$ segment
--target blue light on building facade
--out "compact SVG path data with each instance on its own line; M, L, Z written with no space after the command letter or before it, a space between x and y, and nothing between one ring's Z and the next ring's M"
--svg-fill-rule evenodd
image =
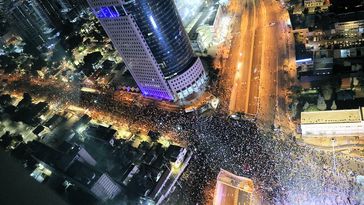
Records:
M173 0L130 0L126 1L96 0L88 0L91 7L114 44L114 46L121 55L138 86L143 95L160 100L166 100L173 101L184 98L193 93L203 90L203 83L198 83L201 79L206 80L205 72L201 61L195 57L187 34L184 29L183 25Z
M112 18L119 17L120 15L119 13L114 6L110 6L106 7L100 7L100 9L96 11L95 12L96 16L99 18Z
M143 90L142 93L143 95L148 97L149 96L155 98L155 99L166 100L172 101L174 99L172 98L166 94L164 94L158 90L154 88L148 87L144 87L144 89L150 91L148 92Z

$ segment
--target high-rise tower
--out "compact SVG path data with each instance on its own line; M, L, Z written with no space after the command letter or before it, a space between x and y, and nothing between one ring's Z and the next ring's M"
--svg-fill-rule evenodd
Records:
M51 20L53 24L57 27L60 27L63 23L64 20L68 19L70 15L68 13L71 9L71 5L69 5L67 1L63 0L32 0L35 1L40 5L42 9Z
M39 5L41 5L43 9L47 14L55 25L60 28L69 21L76 21L76 20L84 9L89 8L87 2L88 1L81 0L83 1L77 0L31 0L33 1L37 1Z
M94 13L100 21L104 29L113 42L114 46L121 55L133 77L144 95L162 99L173 100L183 99L193 93L203 90L207 77L200 59L194 56L189 40L182 23L173 0L88 0L89 3Z
M6 0L0 0L0 24L2 16L3 16L15 31L18 34L28 43L39 49L52 48L59 40L60 33L58 31L62 30L67 23L76 21L83 11L89 8L89 7L86 1L70 0L12 0L14 1Z
M19 1L14 1L10 8L6 13L6 17L12 26L16 29L17 33L29 43L38 48L53 47L54 43L58 41L59 34L55 28L51 20L47 14L38 2L39 1L23 0L17 0Z

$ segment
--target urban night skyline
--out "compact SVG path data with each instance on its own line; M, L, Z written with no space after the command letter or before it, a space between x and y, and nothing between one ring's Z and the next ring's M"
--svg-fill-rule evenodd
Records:
M25 204L116 205L211 205L364 205L364 1L358 0L85 0L0 0L0 163L0 204L9 205Z

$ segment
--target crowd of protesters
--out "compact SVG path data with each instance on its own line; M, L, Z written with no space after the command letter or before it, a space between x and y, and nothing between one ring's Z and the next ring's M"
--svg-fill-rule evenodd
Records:
M264 133L257 127L255 123L248 120L233 120L221 109L206 114L188 113L181 111L171 112L158 108L152 104L148 105L129 105L114 99L109 94L81 93L76 87L64 89L62 85L43 86L38 84L34 85L27 81L23 81L13 85L8 85L7 89L12 91L17 89L35 96L46 97L50 100L77 105L82 107L101 110L110 113L118 118L134 124L144 126L162 133L172 132L195 153L186 172L183 176L180 185L166 203L177 203L173 200L178 199L178 204L201 204L211 201L212 195L206 195L206 190L214 186L218 172L223 168L238 175L250 177L254 180L257 200L262 204L345 204L364 204L364 188L356 182L356 175L364 175L363 162L341 155L337 155L337 166L333 168L333 155L329 152L319 151L312 148L301 146L296 143L295 139L288 136L278 137L271 133Z

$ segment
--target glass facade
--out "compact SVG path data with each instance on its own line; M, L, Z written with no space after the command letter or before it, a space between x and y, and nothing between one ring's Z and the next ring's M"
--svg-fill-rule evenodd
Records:
M146 41L162 71L164 75L167 79L186 71L189 67L193 65L195 58L187 35L185 31L181 20L173 0L136 0L134 1L130 1L126 4L124 6L128 13L133 16Z
M48 47L52 47L57 40L59 34L55 28L51 19L47 14L41 5L36 1L19 1L11 7L9 12L6 17L13 27L17 30L18 34L30 44L39 49Z
M184 29L181 19L173 0L88 0L93 11L100 21L107 34L122 57L144 96L148 96L158 99L174 100L181 99L186 97L194 92L202 91L207 78L201 60L195 57L187 34Z

